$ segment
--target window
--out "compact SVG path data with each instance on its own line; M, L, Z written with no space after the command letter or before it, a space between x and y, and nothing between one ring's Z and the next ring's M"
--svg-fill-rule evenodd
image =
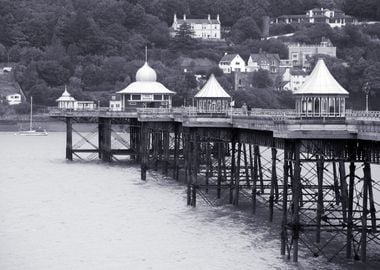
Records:
M154 100L162 100L162 95L154 95Z
M168 100L169 99L169 95L164 95L164 100Z
M141 100L141 95L134 94L133 96L132 94L132 100Z

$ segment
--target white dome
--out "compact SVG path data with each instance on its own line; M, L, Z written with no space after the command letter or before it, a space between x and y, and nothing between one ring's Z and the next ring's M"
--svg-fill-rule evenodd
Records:
M136 81L155 82L157 78L156 72L149 66L147 62L145 62L145 63L136 73Z

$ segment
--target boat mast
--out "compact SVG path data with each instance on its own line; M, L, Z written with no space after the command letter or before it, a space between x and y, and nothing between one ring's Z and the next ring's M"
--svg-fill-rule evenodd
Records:
M30 112L30 130L32 130L32 114L33 100L31 95L31 99Z

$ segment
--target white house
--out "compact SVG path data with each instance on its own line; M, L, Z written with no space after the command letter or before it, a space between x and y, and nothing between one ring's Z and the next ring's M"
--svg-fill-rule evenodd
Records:
M301 70L298 70L287 68L284 73L282 77L283 84L282 89L284 90L295 91L299 89L305 82L308 77L308 76L305 71Z
M7 95L6 98L7 101L9 105L16 105L21 103L22 101L21 96L22 95L18 93L14 93L14 94Z
M244 59L241 58L240 55L236 54L228 54L226 53L220 61L219 64L219 68L222 69L223 73L229 73L238 71L239 72L245 72L246 70L246 65Z
M218 14L216 19L211 19L210 13L207 19L187 19L185 14L183 15L183 19L178 19L175 13L172 26L172 35L174 36L176 32L180 27L181 25L185 23L190 25L191 29L194 33L193 37L196 38L210 40L221 40L221 24L220 19Z

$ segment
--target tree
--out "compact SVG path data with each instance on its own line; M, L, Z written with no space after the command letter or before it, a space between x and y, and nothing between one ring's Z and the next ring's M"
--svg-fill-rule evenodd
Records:
M175 44L175 48L190 49L194 48L197 42L196 41L193 37L194 33L194 31L192 30L190 25L186 23L183 23L176 32L174 39Z
M261 88L265 88L273 86L273 82L270 77L269 74L270 73L266 70L259 69L258 71L253 72L252 80L252 84L254 87Z
M261 35L261 32L255 21L252 17L244 17L240 19L233 25L233 26L231 30L231 35L232 41L236 43L240 43L248 39L260 39Z

